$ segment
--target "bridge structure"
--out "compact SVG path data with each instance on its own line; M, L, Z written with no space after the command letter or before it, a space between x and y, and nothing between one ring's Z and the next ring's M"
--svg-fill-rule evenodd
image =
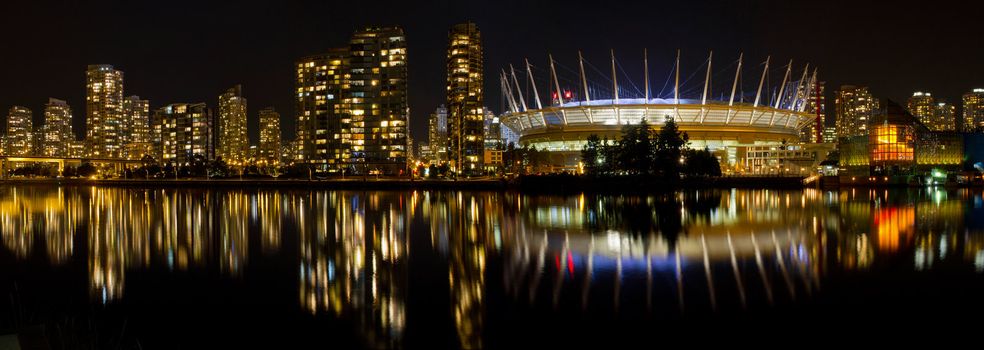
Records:
M9 171L17 164L46 163L52 163L57 165L58 174L63 174L66 165L70 165L79 166L84 163L91 163L95 165L112 165L117 171L121 171L129 166L142 164L141 160L122 159L110 158L85 158L63 157L37 156L0 156L0 178L6 178Z

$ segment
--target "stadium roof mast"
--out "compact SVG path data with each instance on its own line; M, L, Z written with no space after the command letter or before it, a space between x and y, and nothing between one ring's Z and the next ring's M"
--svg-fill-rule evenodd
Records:
M589 106L591 101L590 96L588 89L588 85L586 80L586 76L583 64L583 59L580 49L578 52L578 57L580 72L581 77L583 85L585 97L585 100ZM587 111L587 115L589 123L593 123L592 109L588 107Z
M757 90L756 96L753 104L753 108L750 112L749 121L749 125L753 124L756 118L754 118L754 109L758 107L760 100L761 94L761 90L763 86L766 75L767 74L771 56L768 56L765 62L765 68L763 71Z
M645 102L646 106L644 114L645 119L649 120L649 109L648 105L650 104L650 89L649 84L648 61L648 49L644 48L644 74L645 96Z
M740 53L737 66L735 77L732 88L729 100L729 105L728 103L729 108L728 113L726 117L726 124L730 123L732 118L731 109L734 103L734 99L741 70L743 61L743 53ZM737 114L737 112L734 113Z
M618 107L619 97L616 71L615 64L615 60L614 51L615 50L611 49L611 59L612 75L614 94L614 104L613 104L616 116L616 124L621 124L620 112Z
M551 54L547 54L550 61L550 69L552 77L553 82L555 86L559 104L560 107L563 107L564 103L563 95L554 66L554 61ZM566 110L561 109L561 113L564 124L567 125Z
M776 100L774 104L772 113L770 119L769 125L773 127L775 120L775 116L781 102L785 86L791 72L792 61L791 59L787 65L787 68L778 93Z
M802 75L797 85L797 88L792 102L788 109L793 110L801 111L800 107L805 104L806 99L809 94L809 83L806 79L809 68L809 64L806 64ZM787 118L786 126L788 127L790 122L793 118ZM804 89L804 83L805 85L806 89Z
M509 104L510 108L514 113L519 111L518 105L517 105L513 94L511 89L511 85L508 81L507 75L503 69L500 75L500 83L502 87L502 93L506 100Z
M679 118L679 88L680 66L680 49L677 50L676 65L675 63L676 69L675 76L674 99L675 103L674 112L674 118Z
M707 111L706 104L708 92L709 82L711 77L712 61L713 55L713 51L710 51L709 55L704 87L701 100L702 109L700 117L700 123L703 124Z
M544 116L542 112L542 104L536 88L536 84L532 74L531 66L527 58L525 61L528 74L529 80L533 89L535 101L538 109L540 118L543 125L545 128L547 125Z
M528 110L528 108L521 92L521 89L517 79L514 67L510 63L510 68L513 82L515 85L517 93L519 96L519 101L523 108L523 112L529 111Z

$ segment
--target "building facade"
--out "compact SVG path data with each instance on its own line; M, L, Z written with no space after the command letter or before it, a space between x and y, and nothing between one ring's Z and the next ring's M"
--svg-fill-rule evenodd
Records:
M398 27L367 28L354 33L347 47L334 49L325 54L306 57L297 63L296 87L298 122L296 160L316 165L328 172L338 172L345 169L357 173L405 174L407 167L408 108L407 97L406 42L403 30Z
M936 119L936 102L931 93L925 92L914 92L912 96L907 100L906 107L907 112L932 130L946 130L943 122Z
M519 134L512 129L508 126L504 124L500 124L500 137L505 148L508 148L509 143L515 145L513 146L518 146L519 142Z
M935 128L931 127L932 130L937 131L957 131L957 127L958 125L956 117L957 115L956 110L956 106L952 104L940 101L936 103L933 113L933 121L936 123Z
M376 173L405 175L408 168L407 150L409 115L407 92L406 39L402 28L396 27L370 28L356 32L353 36L349 49L350 54L349 59L350 71L349 89L345 91L343 103L351 106L348 116L351 121L352 157L350 161L351 168Z
M743 162L744 174L755 175L796 176L807 176L816 172L818 167L835 148L834 144L807 142L809 143L793 144L782 146L753 146L743 149L745 156Z
M474 23L455 24L450 31L447 61L448 154L453 171L463 174L481 172L484 162L485 115L483 85L483 59L481 34Z
M296 160L308 163L319 164L330 170L340 169L351 156L351 130L350 119L342 117L348 106L341 103L343 89L346 83L348 48L336 48L324 54L306 57L297 62L296 88L297 98L296 108L298 115Z
M879 101L873 98L866 86L842 85L836 94L835 103L835 123L839 138L846 137L862 136L867 134L867 130L868 122L871 118L873 112L879 108Z
M823 137L823 132L826 131L822 129L818 135L818 128L825 128L826 124L826 115L825 82L821 81L814 84L812 88L817 93L813 93L811 98L806 101L805 110L819 117L820 124L815 123L811 123L801 130L800 141L808 143L815 143L826 142ZM817 138L820 134L820 139Z
M247 101L242 95L242 85L236 85L219 96L217 132L217 156L221 157L228 165L237 167L245 165L248 158L249 141L247 133Z
M823 133L823 143L837 143L837 130L836 125L829 124L824 127Z
M43 140L41 153L45 156L54 157L70 157L71 144L75 141L75 136L72 130L72 113L70 107L66 101L50 98L45 108L44 117L44 124L42 128Z
M485 115L483 129L484 137L484 149L504 150L505 145L502 141L501 133L502 125L498 117L486 107L485 110Z
M123 154L122 132L123 124L123 72L115 69L110 65L89 65L87 71L86 96L86 146L89 156L95 158L120 158Z
M428 144L432 162L439 163L448 161L448 125L447 121L448 115L448 110L443 104L430 114L428 122L428 134L429 140Z
M33 155L34 147L33 116L31 110L25 107L19 106L12 106L8 113L6 135L5 154L9 156L26 156Z
M855 182L859 181L874 182L897 182L904 178L906 182L923 181L922 176L962 171L967 150L965 140L971 134L931 130L923 123L900 106L889 102L885 108L879 111L869 125L870 135L842 139L839 149L841 170L842 181Z
M159 137L155 137L155 144L162 163L172 163L180 165L188 165L194 156L202 156L207 160L214 159L214 134L211 110L203 103L192 104L182 103L174 103L156 110L154 114L155 129L160 130Z
M977 88L970 91L962 96L962 107L963 130L966 132L984 132L984 89Z
M149 101L141 99L139 96L128 96L123 101L123 126L121 129L121 140L123 147L123 157L130 160L140 159L146 155L152 155L153 148L150 138L151 127L150 124L150 114Z
M280 166L281 150L280 114L271 107L263 109L259 111L259 124L260 128L259 139L259 144L257 148L256 160L258 167L276 167Z

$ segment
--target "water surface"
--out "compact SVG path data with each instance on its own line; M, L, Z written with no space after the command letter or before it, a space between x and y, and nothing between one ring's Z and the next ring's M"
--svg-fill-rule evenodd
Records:
M0 296L0 331L41 333L52 348L161 348L296 347L307 344L338 348L455 348L582 345L688 339L740 329L760 334L771 330L805 328L824 322L909 325L984 312L984 199L980 190L921 189L816 191L734 190L690 191L659 195L534 195L508 192L141 189L94 187L3 186L0 190Z

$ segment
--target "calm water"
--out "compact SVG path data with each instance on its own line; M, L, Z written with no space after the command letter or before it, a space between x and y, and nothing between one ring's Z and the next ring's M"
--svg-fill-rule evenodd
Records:
M933 323L984 312L984 200L980 190L845 190L841 192L752 190L697 191L663 195L581 195L559 196L488 192L413 192L161 189L0 186L0 331L43 333L52 348L198 348L258 347L291 348L304 344L335 348L452 348L583 345L588 341L604 344L707 335L739 329L772 339L775 329L802 330L836 319L839 327Z

